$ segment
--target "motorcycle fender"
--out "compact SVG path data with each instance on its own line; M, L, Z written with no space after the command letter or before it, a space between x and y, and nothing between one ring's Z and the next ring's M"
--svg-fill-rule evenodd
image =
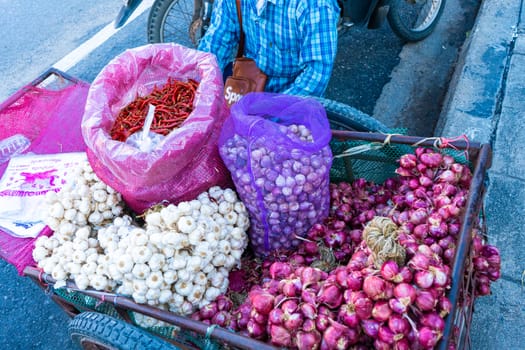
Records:
M388 5L382 5L384 6L379 6L375 8L375 9L371 15L367 28L370 29L376 29L380 28L383 23L386 19L388 13L389 7Z
M132 14L135 11L142 1L143 0L126 0L128 1L124 1L124 3L120 9L119 13L118 13L116 18L114 21L114 28L117 29L123 26Z

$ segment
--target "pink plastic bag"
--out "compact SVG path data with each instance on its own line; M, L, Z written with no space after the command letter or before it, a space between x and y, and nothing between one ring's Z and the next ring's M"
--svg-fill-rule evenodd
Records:
M218 153L217 142L221 127L228 113L223 94L223 85L222 74L213 55L172 43L168 44L152 44L128 50L115 58L102 70L92 83L88 96L82 122L82 130L88 149L88 158L96 174L106 183L121 193L128 206L138 213L161 201L178 202L195 198L202 192L215 185L225 186L230 183L229 174ZM194 101L194 110L183 124L169 134L150 152L142 152L130 145L111 139L109 132L120 110L139 96L144 96L150 93L156 85L163 86L170 77L183 82L192 79L200 83Z
M80 124L89 87L89 84L75 79L55 70L51 70L20 90L0 105L0 121L3 125L0 129L0 140L16 134L22 134L29 138L31 144L25 153L46 154L85 151L86 147L81 132ZM32 252L36 238L16 238L0 230L0 257L15 266L21 275L25 267L34 264ZM45 235L50 236L53 232L46 226L39 235ZM5 171L8 163L0 164L0 177ZM42 80L47 84L45 88L43 87Z

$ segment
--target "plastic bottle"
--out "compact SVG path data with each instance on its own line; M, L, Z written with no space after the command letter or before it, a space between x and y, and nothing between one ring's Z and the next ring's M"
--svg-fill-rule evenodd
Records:
M27 137L21 134L16 134L0 141L0 165L10 160L12 157L22 153L30 146L31 142Z

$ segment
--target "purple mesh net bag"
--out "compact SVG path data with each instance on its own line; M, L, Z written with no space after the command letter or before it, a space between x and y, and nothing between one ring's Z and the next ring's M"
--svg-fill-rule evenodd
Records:
M327 217L329 208L329 173L332 161L332 155L330 147L331 131L324 107L314 99L270 93L250 93L232 106L230 118L225 121L219 140L219 151L232 176L237 192L249 211L251 223L249 234L252 247L257 255L264 256L276 251L293 249L301 242L297 237L304 237L311 226Z

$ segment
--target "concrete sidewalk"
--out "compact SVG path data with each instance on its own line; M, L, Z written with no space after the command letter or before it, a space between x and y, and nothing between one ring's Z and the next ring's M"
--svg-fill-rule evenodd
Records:
M437 136L451 137L466 134L470 140L491 144L493 148L493 162L488 174L489 179L485 201L486 218L488 226L489 242L499 247L502 257L502 275L500 280L492 284L492 295L479 298L476 302L473 322L470 331L472 349L525 349L525 287L522 281L522 275L525 269L525 74L525 5L523 0L500 0L496 2L484 0L480 8L476 23L465 44L435 134Z

